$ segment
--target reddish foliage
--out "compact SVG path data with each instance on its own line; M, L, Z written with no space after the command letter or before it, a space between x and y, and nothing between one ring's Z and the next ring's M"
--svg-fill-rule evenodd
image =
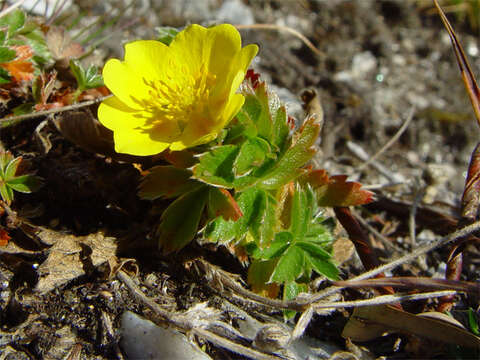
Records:
M246 80L250 80L250 81L252 85L253 89L255 89L258 87L259 83L260 74L256 73L253 69L248 69L246 74L245 77Z
M11 238L6 230L0 228L0 246L4 246L8 245L8 243Z
M342 207L360 205L370 203L373 199L373 193L367 190L361 189L361 184L356 182L347 181L347 175L337 175L329 177L325 169L310 171L303 179L306 183L310 184L317 193L319 206L338 206Z
M238 204L232 196L229 191L220 188L218 189L224 196L224 200L221 202L216 210L216 216L223 216L224 219L229 220L237 221L243 214Z
M13 82L29 81L33 79L34 75L33 76L34 69L33 64L30 60L33 55L33 51L31 47L27 45L22 45L20 46L12 46L11 48L16 51L17 57L13 60L6 63L0 64L1 67L8 71L12 78Z

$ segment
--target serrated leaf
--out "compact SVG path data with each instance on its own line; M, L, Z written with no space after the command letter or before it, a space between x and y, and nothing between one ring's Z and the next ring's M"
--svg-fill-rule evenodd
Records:
M0 177L3 178L5 177L5 171L7 167L7 166L14 158L12 154L8 151L0 151Z
M86 87L86 76L84 68L81 65L79 61L75 60L70 60L69 65L70 63L70 69L77 82L78 88L82 90L87 88Z
M293 240L293 235L289 232L280 232L275 235L275 239L266 247L262 249L255 245L251 252L251 256L255 259L264 260L268 260L280 257L290 245Z
M39 189L43 184L41 180L38 176L30 175L20 175L22 176L15 177L6 181L7 186L16 191L23 193L30 193L35 191Z
M278 284L274 283L267 283L276 265L277 260L264 261L260 261L256 260L249 266L247 278L248 282L251 286L252 291L263 296L273 298L277 297L280 288Z
M6 201L7 205L10 205L14 198L13 190L9 187L0 179L0 195L5 203Z
M15 9L15 10L8 14L0 18L0 27L7 27L8 37L12 37L15 33L23 27L25 23L25 15L23 11L19 9Z
M235 224L236 239L241 240L245 236L250 229L258 227L262 220L262 215L265 208L266 196L265 192L254 188L251 188L239 194L236 198L239 207L243 214L243 215Z
M307 189L303 189L301 186L297 185L295 191L293 195L290 218L290 225L289 229L293 235L296 239L300 239L304 237L307 231L310 222L312 217L313 196L312 192Z
M41 65L45 64L49 62L53 61L53 59L45 40L44 35L40 29L34 25L27 31L29 32L22 31L22 34L26 39L27 44L33 49L34 53L33 59L37 63ZM29 26L27 24L25 28Z
M302 275L305 262L305 257L304 253L301 249L291 245L279 259L277 264L268 282L273 282L282 283L289 282L293 281L297 279Z
M201 188L183 195L178 198L163 212L157 234L160 246L165 254L180 250L194 239L196 233L199 225L200 219L207 201L208 190L205 186Z
M171 166L155 166L150 169L148 174L143 178L139 186L139 190L138 194L142 199L153 200L160 198L173 198L196 189L202 185L201 183L191 178L192 172L186 169L181 169Z
M278 161L275 167L262 178L261 186L267 189L274 189L295 179L306 172L307 170L300 168L303 166L312 158L316 151L312 147L320 131L320 125L316 122L314 117L310 117L299 131L297 135L297 140L285 153Z
M330 244L333 240L333 237L330 229L323 223L310 223L308 227L307 233L305 234L304 239L310 242L326 244Z
M273 121L273 133L272 144L276 146L281 154L286 149L289 132L289 128L287 122L287 117L286 110L285 106L281 106L276 112Z
M331 280L339 280L339 271L336 265L331 260L327 260L315 257L308 253L306 253L306 260L317 273L326 277Z
M208 152L200 155L198 164L193 167L193 177L201 181L211 185L232 188L234 180L233 166L236 158L239 152L239 147L235 145L226 145L214 148Z
M276 200L266 192L264 192L265 196L265 206L260 209L260 215L258 221L255 222L251 228L252 234L258 245L262 248L269 245L273 239L274 239L277 225L276 210Z
M33 79L34 75L34 68L31 59L33 55L33 49L28 45L22 45L18 46L14 46L10 47L16 52L16 58L8 62L0 64L1 67L8 71L13 80L18 82L23 81L29 81Z
M230 220L228 221L221 217L217 217L217 218L209 222L205 228L204 233L204 237L210 241L216 243L225 244L230 242L235 239L236 233L235 222Z
M229 129L227 136L225 140L227 143L231 143L240 137L251 138L257 137L258 133L255 125L253 121L250 117L248 113L242 109L237 114L235 118L236 120Z
M302 241L297 241L294 245L300 248L311 256L317 259L327 260L333 257L319 245L314 243Z
M102 76L98 73L98 69L96 66L90 65L87 69L85 75L85 89L90 89L99 87L104 85Z
M4 46L0 46L0 63L4 63L12 60L17 56L15 50L9 48Z
M155 29L157 33L157 40L163 43L168 46L173 40L176 36L178 34L179 30L175 28L166 26L161 26L163 27L156 27Z
M247 112L249 113L255 124L257 129L258 135L271 142L272 137L273 123L272 118L270 113L269 100L266 84L265 82L261 82L255 90L255 97L251 96L245 96L245 104Z
M338 175L329 177L327 172L324 169L311 171L300 179L301 182L310 184L316 193L318 205L324 207L329 206L334 207L345 207L366 204L373 201L373 193L367 190L361 189L361 184L357 182L347 181L347 175Z
M266 156L270 153L270 147L267 141L257 137L253 138L249 138L241 145L239 153L234 163L234 171L236 175L243 175L253 170L253 167L258 167L262 165L265 160Z

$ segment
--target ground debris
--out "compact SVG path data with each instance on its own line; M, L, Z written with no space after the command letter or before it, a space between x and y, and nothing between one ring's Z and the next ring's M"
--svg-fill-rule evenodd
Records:
M102 232L99 232L85 236L78 237L49 230L46 230L36 235L44 242L48 242L53 244L49 250L47 259L38 267L39 281L35 287L35 291L45 293L52 290L92 271L99 266L108 262L114 259L116 248L115 239L110 237L105 237Z

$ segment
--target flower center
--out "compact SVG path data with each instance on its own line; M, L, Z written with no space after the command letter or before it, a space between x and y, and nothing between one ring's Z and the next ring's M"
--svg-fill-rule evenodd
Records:
M163 79L150 80L144 79L146 85L150 88L149 92L151 96L152 102L148 105L148 109L154 116L154 127L157 122L163 124L167 122L176 124L180 133L182 133L190 121L204 121L209 119L209 100L211 89L215 86L216 80L216 75L209 73L203 64L198 72L192 75L191 71L185 67L181 68L175 67L171 68L172 72L164 75Z

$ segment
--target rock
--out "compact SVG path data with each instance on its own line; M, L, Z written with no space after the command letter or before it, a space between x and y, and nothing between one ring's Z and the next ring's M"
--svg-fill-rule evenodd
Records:
M246 25L250 25L255 22L253 14L251 8L246 5L240 0L226 0L218 10L216 15L216 19L220 22L226 23Z
M152 322L142 318L132 312L128 311L122 315L121 324L121 345L128 359L162 359L167 360L171 359L182 360L211 360L211 358L197 347L190 342L186 336L170 328L163 328L158 326Z

